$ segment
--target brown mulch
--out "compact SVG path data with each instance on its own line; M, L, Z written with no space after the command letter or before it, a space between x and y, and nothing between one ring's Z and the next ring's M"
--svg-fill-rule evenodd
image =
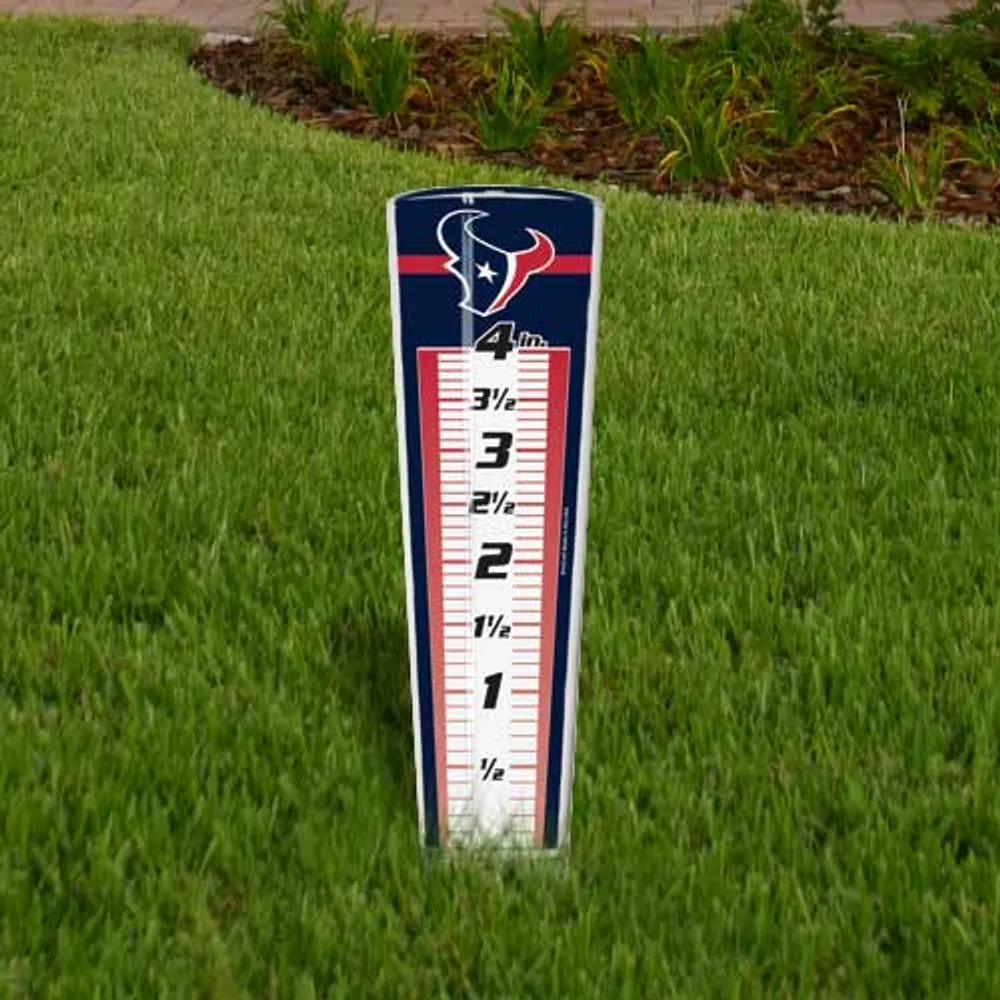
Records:
M379 120L366 109L362 99L339 87L328 85L280 34L201 47L191 62L212 85L315 127L328 128L450 158L544 170L556 176L642 190L659 195L693 194L703 199L803 206L835 212L901 218L901 213L875 184L869 165L879 153L896 154L899 141L899 118L895 95L869 84L852 99L857 109L840 118L827 138L736 165L731 181L670 182L657 171L665 151L655 135L637 139L618 117L613 97L592 66L580 64L554 92L557 109L545 120L545 133L525 152L488 153L478 145L471 116L473 96L483 92L484 82L474 63L488 44L482 36L417 35L419 56L415 73L429 84L396 119ZM949 166L932 218L951 224L991 225L1000 221L1000 173L957 162ZM920 145L921 129L907 127L907 141ZM607 44L611 36L589 36L588 45ZM614 46L633 45L625 36L614 36Z

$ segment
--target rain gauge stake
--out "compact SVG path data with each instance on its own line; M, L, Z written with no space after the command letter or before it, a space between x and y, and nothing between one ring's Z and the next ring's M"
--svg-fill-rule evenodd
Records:
M558 850L568 844L587 516L602 223L601 202L573 192L536 188L471 187L414 191L389 201L388 220L413 708L420 831L425 846L448 848L495 846L532 851Z

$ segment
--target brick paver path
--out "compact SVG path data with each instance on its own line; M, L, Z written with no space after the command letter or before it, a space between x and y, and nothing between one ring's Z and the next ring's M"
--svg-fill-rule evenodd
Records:
M58 13L115 18L144 16L187 22L210 32L253 35L259 13L271 7L274 0L0 0L0 14L28 15ZM710 23L737 4L737 0L588 0L586 14L589 24L596 28L633 26L644 21L652 27L664 29L695 28ZM479 31L496 23L487 16L492 0L384 0L381 19L386 23L422 30ZM848 22L872 28L888 28L905 21L934 21L946 15L950 9L968 6L972 0L844 0L842 8ZM354 8L375 9L371 0L355 0ZM518 6L514 0L505 0L505 5Z

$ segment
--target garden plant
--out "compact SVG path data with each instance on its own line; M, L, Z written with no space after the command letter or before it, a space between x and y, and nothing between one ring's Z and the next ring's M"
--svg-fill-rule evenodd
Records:
M892 35L843 26L836 0L752 0L694 36L656 34L641 24L634 33L588 34L582 17L565 8L550 18L542 5L493 8L498 30L485 37L402 34L348 8L348 0L326 7L317 0L282 0L253 43L205 47L194 58L202 74L224 88L325 127L451 157L545 170L553 175L666 193L755 202L809 204L835 211L939 218L958 223L993 223L1000 217L997 114L1000 102L1000 0L978 0L936 25L904 25Z

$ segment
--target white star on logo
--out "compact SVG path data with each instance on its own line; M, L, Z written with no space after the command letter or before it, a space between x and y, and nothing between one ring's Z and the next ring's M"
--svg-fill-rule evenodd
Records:
M479 277L488 281L491 285L496 274L490 267L489 263L476 265L479 272Z

